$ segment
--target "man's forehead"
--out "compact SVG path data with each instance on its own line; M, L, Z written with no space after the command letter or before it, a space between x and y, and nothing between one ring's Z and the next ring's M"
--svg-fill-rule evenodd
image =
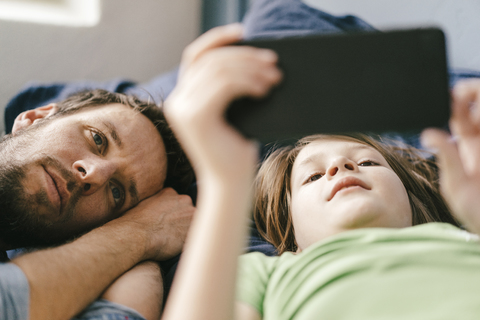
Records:
M70 120L75 119L86 122L91 122L101 123L110 129L115 126L118 128L122 128L130 124L133 127L140 128L147 127L145 128L153 133L153 130L159 134L152 121L138 110L136 110L130 106L119 103L113 103L115 104L97 105L83 108L72 113L62 116Z
M94 117L100 117L104 118L108 116L109 117L119 118L123 116L132 116L139 113L129 106L119 103L115 103L111 104L91 105L79 107L65 108L61 106L59 108L56 112L46 117L45 120L50 121L59 121L64 120L69 121L73 119L86 119Z
M136 111L131 107L120 103L113 103L111 104L99 105L95 105L88 107L79 110L76 114L80 114L89 116L90 115L105 116L106 113L112 114L123 115L133 116L140 113Z

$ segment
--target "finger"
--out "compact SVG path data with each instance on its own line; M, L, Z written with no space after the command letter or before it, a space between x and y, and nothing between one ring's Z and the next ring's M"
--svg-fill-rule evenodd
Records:
M477 102L480 95L480 81L476 80L464 81L457 84L453 90L452 115L451 124L451 128L454 135L460 135L465 136L478 134L480 127L480 115L478 111L472 112L472 103Z
M237 59L235 64L226 63L227 68L234 76L234 80L239 82L237 89L231 88L230 90L239 92L232 98L237 98L242 96L261 97L265 96L273 86L277 85L281 80L283 75L276 64L278 57L275 52L267 49L261 49L250 47L243 47L239 48L233 47L223 48L224 53L229 53L236 51L241 58Z
M278 68L272 67L267 68L252 70L250 77L245 79L244 87L243 91L239 92L238 96L248 96L254 98L262 98L266 96L275 86L279 84L283 76L282 72Z
M198 68L192 67L187 75L191 80L195 77L200 77L210 80L197 81L203 89L196 85L193 89L212 93L208 95L209 102L206 108L210 109L209 118L212 111L222 113L232 100L244 96L260 97L266 94L270 88L281 80L282 76L281 72L276 65L277 55L271 50L248 47L227 47L217 49L207 54L200 59L197 64Z
M182 65L185 67L189 65L204 53L209 50L215 48L235 43L241 40L243 35L243 28L241 24L236 23L213 28L206 32L189 45L184 51L182 57Z
M452 196L467 179L467 177L456 145L447 132L437 129L427 129L422 132L421 138L421 142L423 146L435 152L440 169L440 177L441 187L447 192L449 196Z
M245 65L242 71L242 75L233 81L225 84L226 95L221 98L225 101L219 103L220 112L223 112L230 102L236 99L244 97L256 98L256 99L265 97L272 89L275 86L279 83L282 77L281 71L277 68L272 66L268 67L258 64L256 67L254 63L253 65Z

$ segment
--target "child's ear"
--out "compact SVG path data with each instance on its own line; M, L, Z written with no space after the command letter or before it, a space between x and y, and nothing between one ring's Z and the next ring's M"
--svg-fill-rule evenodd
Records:
M40 107L20 113L16 118L14 122L12 130L12 134L14 134L20 130L24 129L32 125L38 120L45 118L57 112L58 108L57 104L52 103L48 105Z

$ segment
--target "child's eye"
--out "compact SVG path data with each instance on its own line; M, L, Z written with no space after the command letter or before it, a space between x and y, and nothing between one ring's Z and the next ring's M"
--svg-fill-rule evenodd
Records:
M312 182L318 180L324 176L325 175L320 173L316 173L310 176L309 177L306 182L309 183L307 182Z
M361 166L375 166L379 165L379 164L375 162L370 160L365 160L367 161L363 161L358 165Z

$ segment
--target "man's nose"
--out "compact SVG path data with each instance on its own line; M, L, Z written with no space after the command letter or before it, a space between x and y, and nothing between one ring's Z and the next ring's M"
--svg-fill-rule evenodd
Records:
M358 167L356 163L353 161L347 158L342 156L343 157L338 157L333 160L331 164L328 168L326 172L327 178L331 178L335 176L338 172L345 170L346 171L356 171Z
M83 195L89 195L95 193L99 189L103 187L111 178L116 171L118 166L114 162L103 159L97 158L93 159L78 160L73 164L73 168L76 173L77 181L79 181L83 189Z

